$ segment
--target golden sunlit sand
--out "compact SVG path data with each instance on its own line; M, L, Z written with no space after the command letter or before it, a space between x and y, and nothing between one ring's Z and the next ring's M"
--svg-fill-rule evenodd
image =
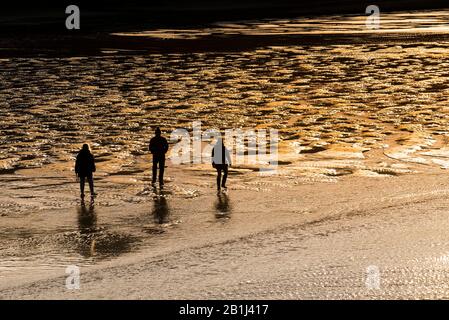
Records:
M102 55L21 58L12 56L0 60L0 144L0 187L0 270L2 298L287 298L447 298L449 291L446 280L448 183L449 153L449 76L448 11L386 14L380 31L366 31L361 17L332 17L220 23L202 29L176 30L168 29L116 34L120 37L197 40L212 35L240 36L317 34L327 38L326 44L274 45L241 50L215 50L208 52L135 53L105 48ZM230 170L228 195L215 194L215 174L210 164L178 165L168 160L165 190L150 188L151 158L147 150L155 125L161 126L167 139L175 128L192 129L192 121L200 121L203 129L277 129L279 133L279 166L275 175L259 173L265 162L237 164ZM99 194L92 206L81 207L73 168L76 151L87 141L97 161L96 189ZM68 293L62 285L66 265L79 265L83 271L83 291ZM362 279L369 265L379 265L385 277L381 291L368 291ZM394 41L372 41L374 33L388 34ZM345 43L330 35L346 34ZM372 37L366 42L364 32Z

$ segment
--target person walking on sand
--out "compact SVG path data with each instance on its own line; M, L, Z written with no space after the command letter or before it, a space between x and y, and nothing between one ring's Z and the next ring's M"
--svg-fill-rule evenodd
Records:
M155 136L150 140L149 149L153 156L152 177L152 184L156 183L158 165L159 167L159 182L160 186L164 186L164 179L163 181L165 162L165 154L167 153L169 146L167 140L161 136L161 131L158 126L155 131Z
M80 186L81 198L84 199L84 193L85 181L87 177L89 185L91 197L93 197L96 195L94 192L93 174L96 170L94 158L89 148L88 144L84 144L82 148L79 152L76 158L75 168L75 172L80 182Z
M231 159L230 154L228 150L225 146L221 137L217 141L215 145L212 150L212 165L217 171L217 191L220 191L222 188L226 190L226 183L228 172L228 167L231 166ZM222 171L223 173L223 179L222 176Z

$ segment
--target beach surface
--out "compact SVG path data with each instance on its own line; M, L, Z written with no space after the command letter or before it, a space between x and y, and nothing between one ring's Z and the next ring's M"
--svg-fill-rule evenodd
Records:
M218 196L211 193L194 199L169 202L171 219L181 221L176 226L164 225L160 234L148 233L149 243L130 254L123 253L122 258L101 261L91 266L80 266L80 290L68 290L65 285L65 267L61 266L43 274L37 274L26 279L18 276L1 282L1 298L6 299L221 299L385 299L447 298L449 290L448 273L448 208L449 181L444 173L381 178L351 177L337 183L317 183L289 188L279 196L280 188L273 181L260 190L229 190L226 202L220 206ZM142 219L139 224L143 231L152 219L149 204L122 208L129 221L138 215ZM42 235L42 241L59 242L61 233ZM370 271L378 269L378 279L374 287L370 286ZM126 226L109 227L108 232L125 233ZM68 219L74 212L53 212Z
M316 17L215 23L207 27L167 28L82 37L79 48L69 41L49 35L14 42L4 37L0 42L0 110L0 189L0 298L124 299L203 298L251 299L346 298L447 298L447 224L449 150L448 111L449 81L447 74L449 51L447 11L384 14L382 29L366 31L365 16ZM201 122L201 129L277 130L279 134L277 170L260 172L267 164L266 158L248 159L249 143L234 159L245 158L250 161L235 161L230 173L227 192L215 193L215 173L206 157L199 164L176 164L172 153L168 154L165 188L151 187L149 142L155 126L160 126L167 139L176 128L192 133L193 121ZM75 155L83 143L90 143L98 167L95 176L97 198L81 202L73 168ZM67 266L80 268L80 290L67 290L65 283ZM172 151L178 140L169 138Z

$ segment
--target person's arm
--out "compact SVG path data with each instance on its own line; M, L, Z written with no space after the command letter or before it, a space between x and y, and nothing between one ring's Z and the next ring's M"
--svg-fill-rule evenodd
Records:
M232 163L230 153L228 149L226 148L225 150L226 158L228 162L229 166L232 166Z
M79 170L79 160L77 155L75 163L75 172L76 176L78 176Z
M164 153L167 153L169 148L169 145L166 139L164 137Z
M153 147L153 139L151 139L149 144L149 148L148 148L151 153L153 153L153 149L152 151Z
M214 168L216 167L215 160L214 162L215 147L214 148L213 146L211 155L212 167Z
M91 158L92 164L92 172L96 172L96 168L94 156L92 154Z

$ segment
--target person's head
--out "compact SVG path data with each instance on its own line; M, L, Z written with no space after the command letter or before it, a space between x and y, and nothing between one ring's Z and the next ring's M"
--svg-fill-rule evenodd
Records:
M158 126L155 130L155 135L157 136L161 136L161 131L159 127Z
M88 144L83 144L82 149L82 151L86 152L90 152L90 149Z

